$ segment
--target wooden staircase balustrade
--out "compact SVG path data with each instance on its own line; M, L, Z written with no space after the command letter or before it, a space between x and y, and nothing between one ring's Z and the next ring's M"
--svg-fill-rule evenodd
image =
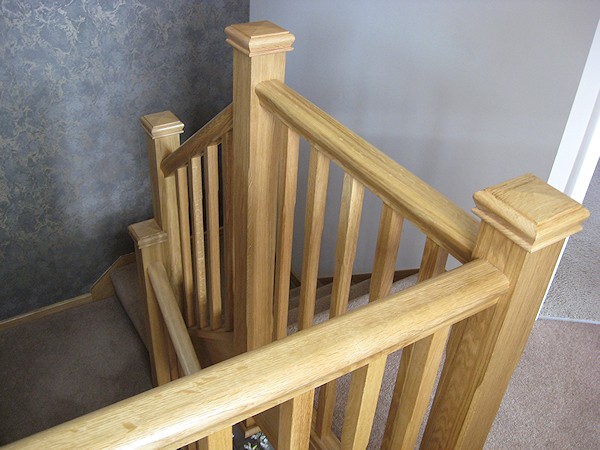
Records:
M148 134L157 227L166 234L146 261L139 262L144 274L153 261L163 261L185 317L197 352L211 363L287 338L289 289L300 136L310 143L298 328L305 331L313 325L330 164L337 164L344 172L329 319L346 314L365 188L383 202L369 298L370 303L389 295L405 219L417 226L426 236L418 283L443 276L449 254L464 264L478 258L490 261L517 284L518 301L507 293L500 304L456 325L450 334L450 325L439 326L404 349L385 432L383 449L414 448L449 334L446 363L423 443L424 447L452 447L469 441L482 444L532 325L532 315L547 284L557 256L554 250L565 237L579 229L586 211L533 176L522 177L476 194L477 214L484 220L478 233L478 222L434 189L284 84L285 53L290 50L295 37L269 21L227 27L227 41L234 49L234 102L174 152L183 126L170 112L142 118ZM313 431L307 428L312 414L306 414L313 394L304 390L273 404L281 405L255 419L282 448L292 448L309 435L314 448L363 448L367 444L387 354L374 355L348 371L353 373L340 442L332 430L337 375L321 386ZM159 341L152 348L159 352L160 370L170 369L169 379L177 378L177 362L169 340L155 323L152 331ZM219 208L223 211L224 255L220 255ZM219 150L222 159L223 201L219 204ZM151 292L148 306L150 321L157 315ZM506 355L510 365L501 367L493 352ZM460 391L468 401L458 404L454 393ZM535 266L535 284L525 282ZM481 413L484 418L481 427L474 418ZM490 401L480 395L481 382Z
M313 389L345 374L356 370L427 336L495 305L498 297L509 290L508 281L502 272L486 261L474 261L436 278L304 331L216 365L30 437L18 442L19 448L63 448L72 445L75 437L80 448L110 448L130 446L177 447L191 443L227 428L243 419L257 414L275 405L297 399L289 406L281 409L290 411L288 423L280 425L290 429L281 433L290 442L296 442L293 436L304 435L302 446L306 449L306 416L297 411L306 409Z
M293 90L277 80L264 81L255 87L262 106L273 113L289 127L315 145L331 159L337 162L341 167L367 187L384 202L395 209L461 262L469 261L476 241L478 224L470 215L426 183L385 155L363 139L328 115Z

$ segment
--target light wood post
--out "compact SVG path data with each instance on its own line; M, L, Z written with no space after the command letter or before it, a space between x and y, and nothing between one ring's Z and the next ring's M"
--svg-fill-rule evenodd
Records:
M145 303L145 313L148 352L149 352L153 381L155 386L167 383L171 380L169 350L169 342L161 312L154 293L148 274L148 268L152 263L163 260L163 245L167 239L166 233L162 231L154 219L145 221L129 226L129 233L134 241L140 286Z
M172 284L180 309L183 305L183 276L179 222L177 203L177 189L175 176L165 177L160 167L162 160L179 147L180 143L180 135L183 131L183 124L170 110L158 113L146 115L141 118L141 123L147 135L148 155L151 181L154 218L157 224L167 234L167 240L165 244L165 266Z
M227 42L234 48L233 113L233 150L235 155L233 171L235 272L234 277L234 328L235 350L239 353L259 347L272 341L273 331L273 296L277 193L277 167L278 155L274 143L284 141L275 137L276 129L274 117L260 106L254 87L260 82L273 79L283 81L285 70L285 53L291 50L294 37L291 33L267 21L233 25L226 28Z
M484 444L513 372L519 361L550 279L565 238L581 229L581 224L589 215L586 209L533 175L526 175L478 192L474 196L477 207L473 210L482 220L473 258L485 259L504 272L511 284L510 290L500 298L496 306L488 309L453 326L448 344L445 364L423 440L422 448L482 448Z

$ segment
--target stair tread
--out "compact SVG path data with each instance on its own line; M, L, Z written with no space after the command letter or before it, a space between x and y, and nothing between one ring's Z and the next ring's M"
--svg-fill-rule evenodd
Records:
M115 270L111 275L111 280L115 289L116 295L133 324L139 335L147 348L149 347L147 327L145 317L143 296L140 288L137 267L136 263L132 263L121 267Z

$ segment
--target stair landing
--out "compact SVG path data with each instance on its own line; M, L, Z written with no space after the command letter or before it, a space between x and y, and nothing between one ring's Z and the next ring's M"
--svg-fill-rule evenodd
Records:
M109 298L65 311L0 332L0 430L0 445L6 444L152 388L148 354L134 327L117 299Z

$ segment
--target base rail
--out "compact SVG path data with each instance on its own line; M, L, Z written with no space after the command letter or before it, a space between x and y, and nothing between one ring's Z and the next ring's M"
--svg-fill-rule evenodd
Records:
M429 281L371 304L366 307L213 366L17 442L7 448L67 448L75 445L82 448L159 447L176 448L203 438L275 406L293 400L297 403L315 388L366 365L427 336L495 305L497 298L509 289L509 283L503 273L487 262L479 260L472 262ZM290 406L291 420L287 421L291 431L299 429L294 419L306 421L306 416L297 414L296 408Z

